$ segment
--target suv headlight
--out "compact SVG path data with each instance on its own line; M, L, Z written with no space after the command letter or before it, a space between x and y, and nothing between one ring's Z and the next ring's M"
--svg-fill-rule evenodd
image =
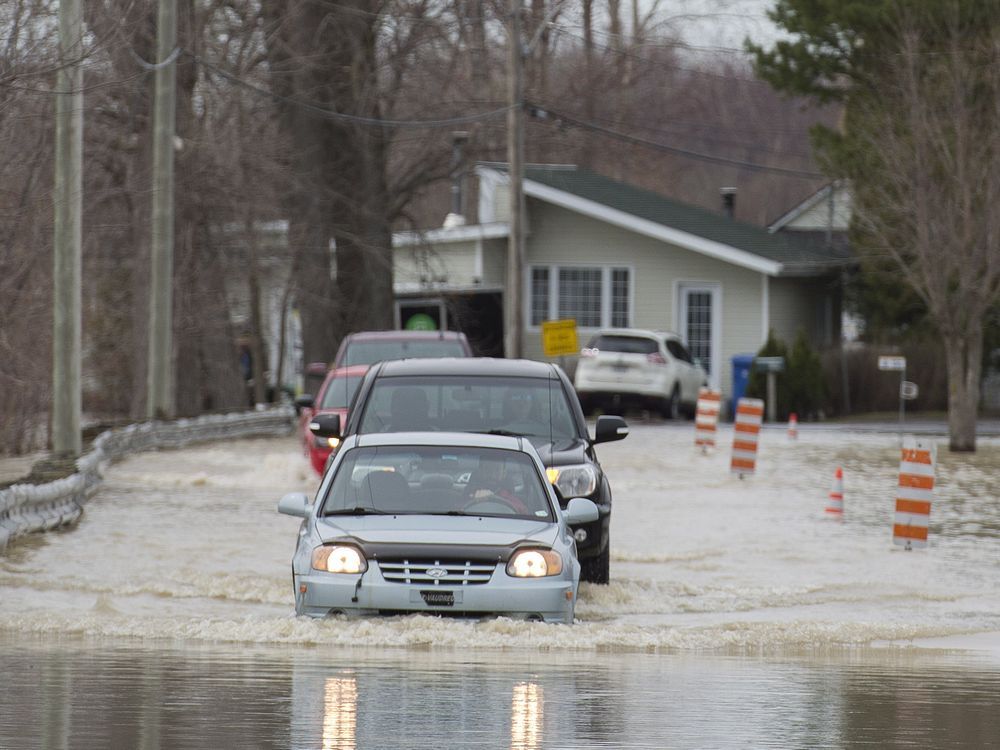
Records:
M318 570L333 573L356 574L365 572L368 566L364 556L358 548L347 545L324 545L313 550L312 559L312 568Z
M576 497L590 496L597 488L597 473L595 468L589 464L576 465L548 468L547 473L550 480L559 491L562 497L567 500Z
M548 549L521 549L514 554L506 566L506 573L513 577L529 578L534 577L542 577L558 575L562 570L562 558L558 552Z

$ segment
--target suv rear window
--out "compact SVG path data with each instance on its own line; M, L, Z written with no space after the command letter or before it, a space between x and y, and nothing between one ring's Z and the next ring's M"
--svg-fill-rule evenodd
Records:
M338 366L369 365L380 361L409 358L465 357L467 352L458 340L407 340L397 341L387 340L383 341L351 342L347 348L344 359Z
M650 354L658 351L658 345L656 341L645 337L618 335L599 335L590 342L589 347L601 351L641 354Z

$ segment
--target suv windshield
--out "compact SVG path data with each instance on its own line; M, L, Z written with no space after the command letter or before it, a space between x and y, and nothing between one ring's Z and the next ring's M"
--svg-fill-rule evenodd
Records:
M476 447L395 445L391 446L355 448L347 453L340 464L324 502L321 515L416 514L473 515L490 515L553 520L551 507L539 474L529 455L511 450Z
M547 440L573 439L578 437L573 414L560 382L542 378L428 375L424 376L390 377L377 379L366 401L358 432L365 433L435 430L469 432L493 432L514 434Z
M338 366L369 365L380 361L409 358L425 358L466 357L466 352L460 341L454 340L445 340L431 339L429 340L378 340L351 342L346 349L344 360Z

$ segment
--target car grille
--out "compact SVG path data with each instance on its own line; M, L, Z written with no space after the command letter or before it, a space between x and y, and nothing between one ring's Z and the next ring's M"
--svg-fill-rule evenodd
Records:
M495 563L474 562L466 560L413 560L401 559L395 560L379 559L378 563L382 576L387 582L396 583L453 586L485 584L489 581L495 569ZM442 576L434 576L427 574L430 569L441 569L447 572Z

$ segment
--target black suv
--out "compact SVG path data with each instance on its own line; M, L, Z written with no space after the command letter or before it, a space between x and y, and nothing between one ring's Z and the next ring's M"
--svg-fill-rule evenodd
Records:
M604 415L597 420L594 439L589 436L585 419L571 382L559 366L538 361L482 358L389 360L373 365L364 376L350 408L347 424L341 426L337 414L318 417L311 426L316 435L328 436L407 431L449 431L523 435L529 438L541 457L563 505L574 497L586 497L596 502L601 516L597 521L573 527L584 580L603 584L609 581L609 532L612 498L609 483L599 463L593 445L623 439L629 431L622 417Z

